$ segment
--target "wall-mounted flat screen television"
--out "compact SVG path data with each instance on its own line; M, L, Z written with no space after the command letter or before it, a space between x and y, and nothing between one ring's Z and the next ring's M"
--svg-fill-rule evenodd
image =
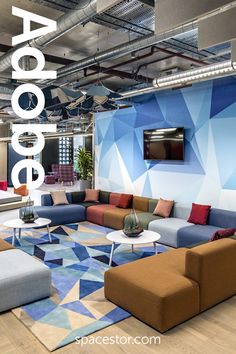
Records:
M144 148L144 160L167 160L184 161L184 128L162 128L160 129L144 130L143 134Z

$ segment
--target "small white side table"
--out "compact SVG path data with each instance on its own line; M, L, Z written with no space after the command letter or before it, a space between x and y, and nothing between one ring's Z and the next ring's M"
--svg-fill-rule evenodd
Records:
M134 246L149 243L153 243L155 254L157 253L156 244L156 243L160 238L161 236L157 232L146 230L143 231L139 237L129 237L124 234L122 230L118 230L107 234L106 238L110 241L112 241L112 245L109 263L109 266L111 266L113 257L115 244L128 244L132 246L132 253L134 250Z
M14 219L4 222L4 226L8 227L13 229L13 235L12 242L12 246L14 246L16 237L17 237L17 231L18 229L19 240L21 236L21 230L24 229L38 228L43 227L47 227L48 236L49 236L50 243L52 242L49 225L51 222L51 220L46 218L38 218L32 223L25 223L20 219Z

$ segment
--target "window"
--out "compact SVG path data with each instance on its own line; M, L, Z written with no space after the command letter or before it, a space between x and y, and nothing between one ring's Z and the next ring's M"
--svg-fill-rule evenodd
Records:
M59 140L59 164L68 164L73 162L73 137L60 137Z

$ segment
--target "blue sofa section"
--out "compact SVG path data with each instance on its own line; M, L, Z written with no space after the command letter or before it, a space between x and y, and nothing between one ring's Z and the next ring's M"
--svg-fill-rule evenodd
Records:
M190 247L197 244L197 243L206 242L210 240L215 231L225 228L236 228L236 212L220 209L212 208L210 211L207 225L197 225L187 222L187 220L191 210L191 206L183 205L179 203L175 203L174 209L170 218L156 220L149 223L149 230L155 231L160 233L161 237L159 242L170 246L175 248L184 247Z
M72 204L72 198L71 193L66 193L68 201L71 204L65 205L61 205L53 206L52 198L50 194L46 194L41 196L41 202L42 206L35 207L35 211L37 212L38 216L44 218L48 218L52 220L50 226L60 225L80 222L86 220L86 209L84 206L77 204Z

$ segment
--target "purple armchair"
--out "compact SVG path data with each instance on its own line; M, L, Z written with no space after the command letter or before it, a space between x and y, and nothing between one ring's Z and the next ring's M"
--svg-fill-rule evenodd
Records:
M51 169L56 181L60 180L59 179L59 164L52 164L51 167Z
M69 164L62 164L60 165L59 166L59 179L62 184L67 183L69 183L74 184L75 180L74 168L73 165Z

